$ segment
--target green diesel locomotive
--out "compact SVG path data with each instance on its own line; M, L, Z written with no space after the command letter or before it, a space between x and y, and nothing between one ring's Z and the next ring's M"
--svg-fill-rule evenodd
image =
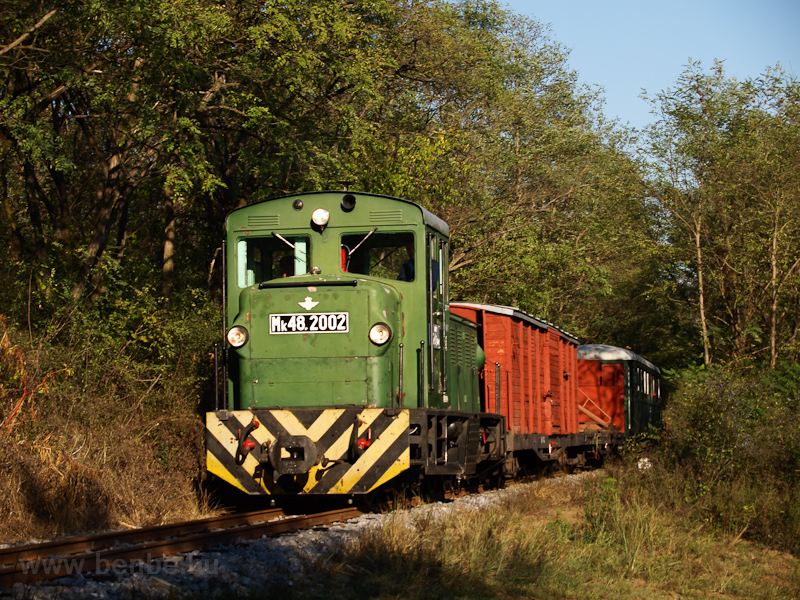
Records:
M215 411L207 413L207 470L248 494L364 494L393 479L415 486L424 476L448 480L496 475L505 457L503 415L481 412L479 373L484 361L474 322L449 314L447 274L449 229L446 223L415 203L385 196L348 192L314 192L273 199L232 211L226 221L227 385Z

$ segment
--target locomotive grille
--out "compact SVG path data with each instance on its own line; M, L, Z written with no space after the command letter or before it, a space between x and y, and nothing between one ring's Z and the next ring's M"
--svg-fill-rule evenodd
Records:
M279 215L250 215L247 220L248 225L254 227L275 227L280 225L280 219Z
M372 211L370 217L371 222L376 223L403 223L403 214L401 210L387 210L385 211Z

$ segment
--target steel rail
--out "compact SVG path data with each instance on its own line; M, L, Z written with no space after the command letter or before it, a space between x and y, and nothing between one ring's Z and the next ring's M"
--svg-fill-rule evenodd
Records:
M241 539L251 539L263 536L273 536L302 529L331 524L359 516L364 513L357 508L352 507L310 515L282 518L283 514L280 510L260 511L125 531L119 531L37 544L0 549L0 589L10 587L15 583L29 583L95 571L113 564L116 569L138 560L148 561L189 551L204 549L223 543L233 543Z
M136 543L153 540L155 536L162 537L176 536L182 532L219 529L249 523L275 519L283 516L283 512L279 509L227 515L191 521L127 530L119 530L97 534L25 545L12 546L0 549L0 566L6 566L17 562L34 560L55 554L60 556L107 548L119 543Z

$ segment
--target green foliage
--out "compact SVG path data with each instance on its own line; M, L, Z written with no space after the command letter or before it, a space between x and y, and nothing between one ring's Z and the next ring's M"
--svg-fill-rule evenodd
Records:
M654 452L657 474L647 472L653 498L664 499L670 509L687 513L701 524L727 533L761 541L789 551L800 552L800 522L798 518L798 491L800 487L800 436L797 375L796 365L780 365L779 369L733 367L692 368L669 373L674 386L665 414L666 428L663 447Z
M586 523L586 534L591 541L596 541L602 538L606 532L607 528L614 527L607 522L613 516L614 508L618 504L620 491L617 485L617 480L612 477L607 477L601 480L594 481L588 486L589 492L587 499L585 511Z
M82 0L54 13L36 30L35 43L18 45L0 57L0 66L8 76L0 86L0 171L7 217L0 235L19 267L5 293L14 294L12 315L35 326L47 318L49 299L39 306L37 286L48 288L48 298L98 298L119 279L169 295L204 286L219 291L218 248L224 216L230 209L284 192L334 187L336 179L356 180L354 187L414 199L444 217L451 224L454 297L513 304L594 339L641 347L655 324L680 322L658 294L653 214L645 207L640 168L623 150L630 141L626 133L603 122L597 90L580 88L567 62L568 53L539 22L504 11L497 2L395 2L367 0L351 3L247 0L224 6L202 0L178 3L155 0L108 5L94 0ZM0 22L0 30L9 41L41 19L41 5L19 3ZM638 323L622 331L619 315L627 310ZM660 318L647 317L656 307Z
M757 476L771 460L776 463L770 470L791 482L797 481L797 457L791 452L800 437L800 429L796 422L798 407L796 368L792 365L785 371L720 367L705 369L687 369L671 376L678 379L678 388L671 398L668 413L669 429L676 438L671 442L676 454L699 458L725 469Z
M800 290L800 176L796 167L800 137L800 81L777 68L767 70L761 77L740 81L725 75L721 61L706 73L699 64L691 64L677 81L675 88L658 93L652 101L664 118L650 129L650 192L666 216L668 241L674 250L674 260L684 265L685 288L691 293L684 299L698 317L704 348L704 363L756 357L767 361L774 368L779 359L797 360L797 334L800 323L794 310Z

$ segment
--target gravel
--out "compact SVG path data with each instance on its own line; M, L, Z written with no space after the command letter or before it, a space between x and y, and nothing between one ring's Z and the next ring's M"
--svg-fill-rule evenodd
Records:
M310 558L328 555L369 528L379 526L392 514L368 514L325 529L316 529L252 540L242 540L235 544L217 546L207 551L195 551L172 557L131 564L109 561L96 573L41 582L33 585L18 584L0 591L0 600L35 599L47 600L92 598L114 600L137 598L195 598L248 596L253 589L289 587L302 579ZM454 510L484 509L496 504L505 496L523 491L526 486L577 483L584 478L582 474L511 487L462 497L450 502L436 502L398 512L416 516L425 511L435 518L444 517Z

